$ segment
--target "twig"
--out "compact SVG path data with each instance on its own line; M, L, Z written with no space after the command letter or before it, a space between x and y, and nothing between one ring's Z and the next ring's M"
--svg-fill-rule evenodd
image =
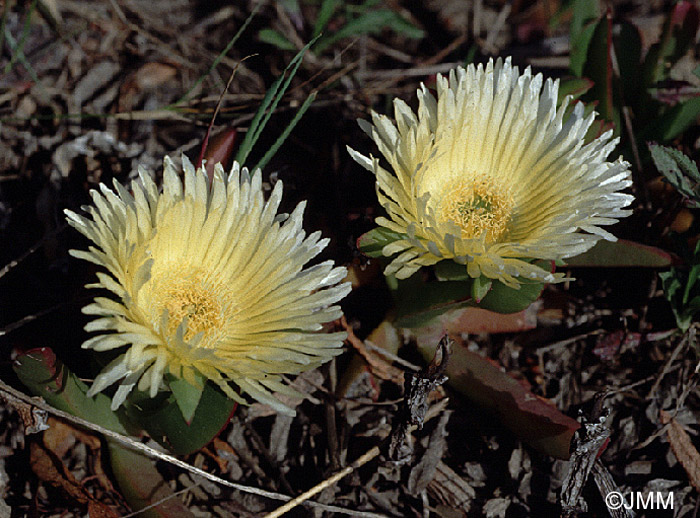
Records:
M221 108L225 94L228 92L229 88L241 62L255 55L253 54L243 58L230 73L229 78L225 87L221 92L218 99L204 138L197 164L197 167L201 167L204 159L215 120ZM209 179L211 184L213 180L213 172L212 172Z
M660 374L656 380L654 384L647 395L647 399L652 398L658 389L662 381L666 375L670 370L673 364L678 356L688 343L688 333L686 333L682 339L674 349L672 353L665 364Z
M405 393L402 407L392 429L392 434L380 445L374 447L348 466L273 512L268 514L263 518L277 518L340 480L379 455L388 446L388 457L398 463L403 463L410 459L412 451L405 447L409 432L417 426L421 428L428 408L427 399L428 394L447 379L443 374L448 362L452 342L446 334L439 343L432 361L428 367L418 373L405 372Z
M598 459L592 466L591 472L598 488L599 492L608 505L607 499L609 495L616 493L621 494L620 490L609 471ZM612 518L632 518L635 514L623 505L619 507L615 506L607 505L608 511Z
M572 452L568 471L563 481L560 499L562 509L561 518L575 516L582 507L581 502L581 494L599 454L601 450L610 436L611 432L606 422L609 412L607 408L603 408L603 402L607 392L597 394L593 410L590 417L581 416L581 427L574 435L572 443Z
M388 454L391 459L398 464L403 464L410 461L413 451L409 438L411 431L416 427L422 428L426 412L428 408L427 398L429 393L447 380L444 374L449 358L453 344L451 339L446 335L440 340L430 365L418 373L405 372L404 398L397 421L394 425L391 434Z
M10 386L0 380L0 395L17 409L18 402L25 405L29 405L32 409L32 414L37 416L36 409L42 410L51 414L62 418L74 424L97 432L127 448L137 451L149 457L167 462L193 474L204 478L221 485L244 492L276 500L288 501L291 497L286 495L228 481L190 465L173 456L159 451L147 445L81 418L55 408L45 402L40 398L33 398ZM383 515L369 512L357 511L307 500L303 502L303 505L317 508L325 511L338 513L365 518L387 518Z
M62 306L64 303L62 302L60 303L45 309L33 314L27 315L19 320L12 323L0 329L0 337L1 337L20 327L29 323L47 314L48 314Z
M17 258L11 261L1 268L0 269L0 278L1 278L39 249L48 239L56 236L68 226L64 224L51 232L47 233L26 251Z
M366 339L364 342L365 347L370 350L376 352L380 355L401 365L413 371L419 371L420 367L394 354L387 350L376 345L371 341Z
M301 495L287 503L271 513L267 514L264 518L278 518L295 507L303 503L326 488L331 486L340 480L379 455L380 451L379 447L375 446L351 464L334 475L315 486Z

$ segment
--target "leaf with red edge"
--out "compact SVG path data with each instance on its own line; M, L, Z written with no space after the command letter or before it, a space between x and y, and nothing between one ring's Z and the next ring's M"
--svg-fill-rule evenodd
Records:
M589 101L598 100L598 113L607 121L614 122L619 133L619 127L620 115L614 104L613 95L612 38L612 13L609 9L596 25L588 47L587 56L583 68L583 76L590 78L594 83L594 87L582 98Z
M560 105L566 96L571 95L573 99L577 99L591 89L594 85L593 81L584 77L570 77L561 80L558 92L558 98L557 105Z
M110 408L111 402L109 397L101 393L89 399L86 395L88 388L83 382L63 365L50 348L43 347L16 354L13 369L22 383L35 395L43 397L45 401L54 407L77 416L99 424L103 427L122 434L130 433L123 423Z
M678 260L671 254L661 249L627 240L620 239L614 242L601 240L591 249L577 256L565 260L568 266L573 267L640 267L665 268L677 264Z
M665 22L659 42L652 45L647 53L643 67L644 81L646 85L651 85L666 78L673 64L686 54L693 42L700 26L700 12L693 2L683 0L674 5L670 14Z
M570 55L570 69L575 76L582 77L589 45L595 29L596 21L599 17L599 12L598 3L587 0L574 0L573 5L573 14L570 29L571 48Z
M110 409L111 399L102 392L91 398L86 397L87 386L61 363L50 348L43 347L17 353L13 367L19 379L33 394L43 397L45 401L54 407L100 425L105 428L124 435L135 431L133 426ZM140 454L124 448L120 444L108 439L112 471L119 484L120 490L132 509L142 511L139 515L148 518L166 518L172 516L193 517L188 508L177 498L155 467L151 460Z
M580 427L578 422L562 413L550 402L534 394L522 383L503 371L500 367L490 360L470 351L462 344L456 342L445 371L450 386L464 397L494 413L504 425L520 438L543 453L562 459L568 459L571 440L575 431ZM431 338L426 340L417 334L418 345L422 354L427 362L433 356L436 342Z

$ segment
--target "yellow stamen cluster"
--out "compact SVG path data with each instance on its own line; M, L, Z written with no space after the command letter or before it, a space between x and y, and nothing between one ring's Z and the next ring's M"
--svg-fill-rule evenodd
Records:
M166 335L174 336L180 324L186 320L185 340L190 340L199 333L204 334L199 347L209 347L215 344L232 309L232 295L220 284L206 279L202 272L194 269L192 274L183 277L180 270L172 270L154 277L151 282L152 286L144 288L152 293L152 322L155 327L160 327L163 310L167 311L168 318L166 326Z
M506 188L497 186L491 179L482 177L472 181L458 181L449 186L439 205L438 218L442 221L454 221L461 229L463 238L468 239L477 238L485 234L485 243L492 243L501 238L507 230L511 217L511 212L514 204L513 197Z

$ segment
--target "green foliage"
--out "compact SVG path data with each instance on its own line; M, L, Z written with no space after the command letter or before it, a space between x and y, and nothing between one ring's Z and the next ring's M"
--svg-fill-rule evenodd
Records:
M700 276L700 241L699 241L689 262L689 267L684 269L674 268L667 272L660 273L665 294L670 303L680 329L686 331L700 313L700 285L697 281Z
M620 125L623 105L629 110L635 124L635 136L640 144L646 140L670 141L680 135L695 122L700 114L700 97L685 99L670 91L664 96L664 83L669 77L669 71L691 47L700 24L700 11L692 2L685 0L676 3L666 18L660 40L653 45L643 60L641 39L638 28L626 22L621 23L616 31L612 31L612 19L610 11L601 15L596 7L598 3L587 0L572 0L565 5L572 13L570 70L577 78L589 78L595 85L580 97L582 101L595 104L602 118L614 124L616 134L621 134ZM623 149L625 156L630 149ZM616 60L618 70L613 69Z
M341 3L341 0L323 0L313 29L313 37L318 36L327 26L336 10Z
M196 409L200 402L206 380L203 376L197 374L197 384L194 386L182 378L176 378L170 374L166 374L166 381L181 412L182 416L187 424L190 424L194 415Z
M19 41L15 40L7 28L6 20L7 22L8 5L4 5L4 11L2 21L0 28L0 42L7 42L9 48L11 52L11 58L5 65L3 69L3 75L7 75L18 61L21 63L35 83L40 85L41 82L35 71L24 54L24 49L29 33L33 14L37 6L37 0L33 0L29 8L23 27L22 35Z
M685 252L687 268L675 267L666 272L660 273L665 294L670 303L680 329L685 331L700 312L700 284L696 282L700 276L700 240L696 246L693 254ZM679 150L654 144L649 144L652 158L657 168L664 176L679 192L685 198L688 205L695 208L700 208L700 173L695 163ZM684 243L681 248L686 248Z
M199 393L196 387L185 388L182 383L173 387L172 378L169 382L172 392L162 392L152 399L149 394L137 391L132 393L125 404L129 418L144 428L155 440L175 454L190 454L200 449L210 442L228 422L237 404L210 383L205 383Z
M294 50L295 48L294 44L289 41L286 37L277 31L269 28L265 28L258 32L258 37L261 42L269 44L274 46L281 50L287 51Z
M357 241L357 247L366 255L373 258L383 257L382 251L385 246L405 237L402 234L392 231L384 227L378 227L362 235Z
M466 266L450 260L442 260L435 265L436 281L426 281L416 274L405 280L398 280L392 277L387 280L393 291L396 304L396 326L410 328L421 326L440 315L452 310L468 306L475 306L501 313L514 313L523 310L538 298L543 288L542 284L525 281L518 290L483 276L475 280L468 275ZM383 257L382 251L385 246L405 237L400 234L383 227L378 227L360 236L356 245L365 255L375 258Z
M397 281L396 288L393 293L396 303L396 317L394 323L398 328L414 328L426 325L434 319L447 312L472 305L471 289L472 281L425 281L418 275L414 275L408 279Z
M478 307L500 313L515 313L523 310L538 299L544 288L544 284L525 279L521 279L522 283L518 289L511 288L499 281L493 281L490 289L476 306Z
M111 400L107 395L101 393L91 398L86 396L88 388L78 377L65 367L49 348L37 348L18 355L13 365L13 369L22 383L36 396L41 396L49 405L92 422L98 423L102 427L121 434L129 434L127 427L110 408ZM128 427L133 430L133 425Z
M408 279L395 281L394 297L396 301L396 318L395 323L397 327L412 328L423 326L446 312L465 307L477 307L500 313L514 313L524 310L539 297L544 285L523 279L519 288L511 288L499 281L482 276L475 279L468 276L466 267L449 260L438 262L435 268L437 280L425 280L419 275L414 275Z
M312 92L306 99L302 105L297 111L293 118L261 159L252 169L263 168L276 153L289 136L296 125L312 104L316 98L317 92Z
M573 99L577 99L591 89L594 84L590 79L581 77L570 77L560 81L557 104L559 106L561 105L565 97L571 95Z
M664 176L687 200L688 205L694 208L700 208L700 173L695 163L688 157L680 151L672 148L650 143L649 146L652 158L657 168Z
M321 53L329 47L333 45L340 40L351 37L356 37L363 34L378 34L385 29L389 29L406 37L415 39L424 37L424 31L414 26L405 20L392 10L388 9L379 9L377 10L368 10L351 20L333 34L322 39L314 49L316 53Z
M290 62L284 71L268 90L251 123L248 131L236 154L235 160L243 165L248 157L248 156L274 111L286 92L302 61L304 55L308 48L316 42L315 38L301 49Z
M387 29L409 38L416 39L424 37L424 31L413 25L391 9L377 8L378 1L374 0L367 0L359 5L353 5L341 0L323 0L319 9L312 33L314 38L321 36L313 49L313 53L320 54L339 41L346 38L357 37L364 34L378 34ZM284 35L273 29L266 28L260 31L258 35L260 40L273 45L282 50L291 50L296 48ZM341 27L332 33L323 34L337 13L336 19L340 22L344 21Z
M583 70L586 60L589 45L594 33L596 23L599 17L598 3L585 0L576 0L570 3L569 8L573 10L570 28L571 51L570 56L570 68L573 74L580 78L583 74Z

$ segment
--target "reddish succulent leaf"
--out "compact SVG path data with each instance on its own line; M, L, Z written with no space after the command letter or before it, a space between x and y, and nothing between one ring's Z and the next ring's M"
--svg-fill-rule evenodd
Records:
M503 371L490 360L468 350L457 342L446 370L451 387L465 397L491 411L514 433L532 446L544 453L562 459L568 459L570 443L575 431L580 426L578 422L559 411L552 403L534 394L520 382ZM426 359L432 358L436 342L422 340L419 335L418 341L421 352Z
M225 170L230 166L233 158L233 153L237 138L237 131L234 127L225 130L210 138L208 131L205 137L199 159L198 166L201 166L203 160L207 160L205 166L210 182L213 180L213 170L215 163L221 163Z
M614 243L602 239L590 250L578 256L566 259L567 265L571 267L642 267L665 268L677 264L677 259L671 254L661 249L627 240L620 239Z
M458 336L462 333L476 334L481 333L496 333L517 332L532 329L537 325L537 305L532 305L525 309L516 313L505 314L474 307L469 307L455 310L441 315L430 323L418 329L420 336L426 340L430 337L430 341L436 343L446 333L452 336Z

